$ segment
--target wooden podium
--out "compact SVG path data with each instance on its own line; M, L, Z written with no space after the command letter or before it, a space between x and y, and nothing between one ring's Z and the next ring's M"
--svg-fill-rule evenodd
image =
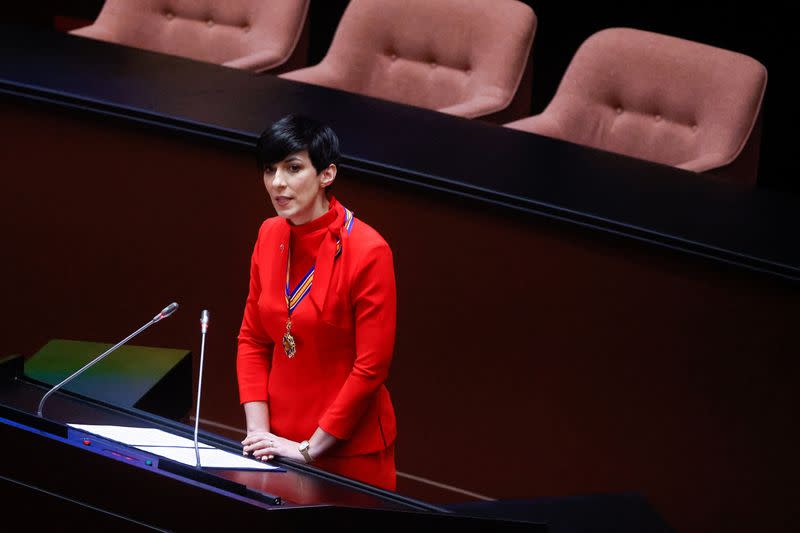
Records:
M249 524L292 530L307 530L321 526L370 531L391 524L404 528L435 527L455 527L460 531L547 531L546 525L462 516L439 507L289 461L280 461L281 471L253 471L198 469L74 429L67 423L102 424L156 428L191 439L191 427L138 409L112 405L60 390L49 399L42 419L34 414L36 405L48 388L24 375L22 357L16 356L0 360L0 437L4 443L0 467L0 497L9 510L39 526L105 528L120 530L202 530L243 526ZM240 444L203 431L202 440L232 452L239 452Z

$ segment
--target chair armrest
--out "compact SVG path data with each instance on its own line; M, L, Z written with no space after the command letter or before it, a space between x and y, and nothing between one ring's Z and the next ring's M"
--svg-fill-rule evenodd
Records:
M506 127L549 137L564 139L561 126L552 114L541 113L543 114L536 115L508 123L503 125Z
M283 73L279 75L279 77L291 80L332 87L340 87L339 81L335 75L333 69L328 66L324 61L319 64Z
M105 41L114 42L113 34L107 29L96 24L92 24L68 32L69 34L87 38Z
M223 63L223 66L251 71L259 73L275 68L279 66L288 60L288 56L281 56L277 51L270 49L265 49Z
M509 101L499 97L480 95L466 101L436 110L440 112L467 118L475 118L491 114L501 110L508 106Z
M732 157L719 153L708 153L691 160L675 165L679 168L696 172L702 172L727 165L732 162Z

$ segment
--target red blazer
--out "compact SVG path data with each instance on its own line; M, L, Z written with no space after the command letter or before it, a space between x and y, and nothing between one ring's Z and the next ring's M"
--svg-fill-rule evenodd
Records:
M290 228L287 221L279 217L267 219L261 226L251 261L250 287L238 340L237 371L241 403L261 400L269 403L270 429L276 434L297 441L308 439L318 426L340 440L328 453L333 456L361 455L387 449L396 438L396 419L388 391L385 386L394 346L396 315L396 293L392 254L389 246L375 230L357 218L349 234L343 229L344 209L334 199L332 208L338 211L335 221L329 225L318 253L312 288L292 313L292 332L296 342L296 356L291 360L285 355L281 340L286 328L287 310L284 296ZM342 253L335 258L337 237L342 239Z

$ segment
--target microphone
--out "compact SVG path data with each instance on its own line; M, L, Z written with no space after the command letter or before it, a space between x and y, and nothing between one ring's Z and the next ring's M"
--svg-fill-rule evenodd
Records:
M199 417L200 410L202 386L202 382L204 363L205 340L209 322L209 314L208 310L203 310L201 314L201 341L200 362L196 408L194 435L194 445L196 457L196 467L200 469L201 465L199 450L198 437L199 424L200 416Z
M41 418L46 400L56 391L94 365L131 339L152 325L169 316L175 312L179 307L177 303L173 302L163 309L148 322L124 339L104 352L49 390L40 400L37 411L37 415Z
M168 317L176 311L179 307L177 303L173 302L166 307L159 313L153 318L153 323L160 321L164 318Z

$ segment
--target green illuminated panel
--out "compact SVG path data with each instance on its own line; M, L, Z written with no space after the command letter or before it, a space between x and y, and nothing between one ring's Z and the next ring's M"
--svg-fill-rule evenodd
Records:
M63 389L88 397L123 406L132 406L152 388L155 383L189 354L187 350L125 345L119 348L104 359L66 385ZM112 344L56 339L51 341L25 362L25 374L34 379L52 385L58 383L112 346Z

